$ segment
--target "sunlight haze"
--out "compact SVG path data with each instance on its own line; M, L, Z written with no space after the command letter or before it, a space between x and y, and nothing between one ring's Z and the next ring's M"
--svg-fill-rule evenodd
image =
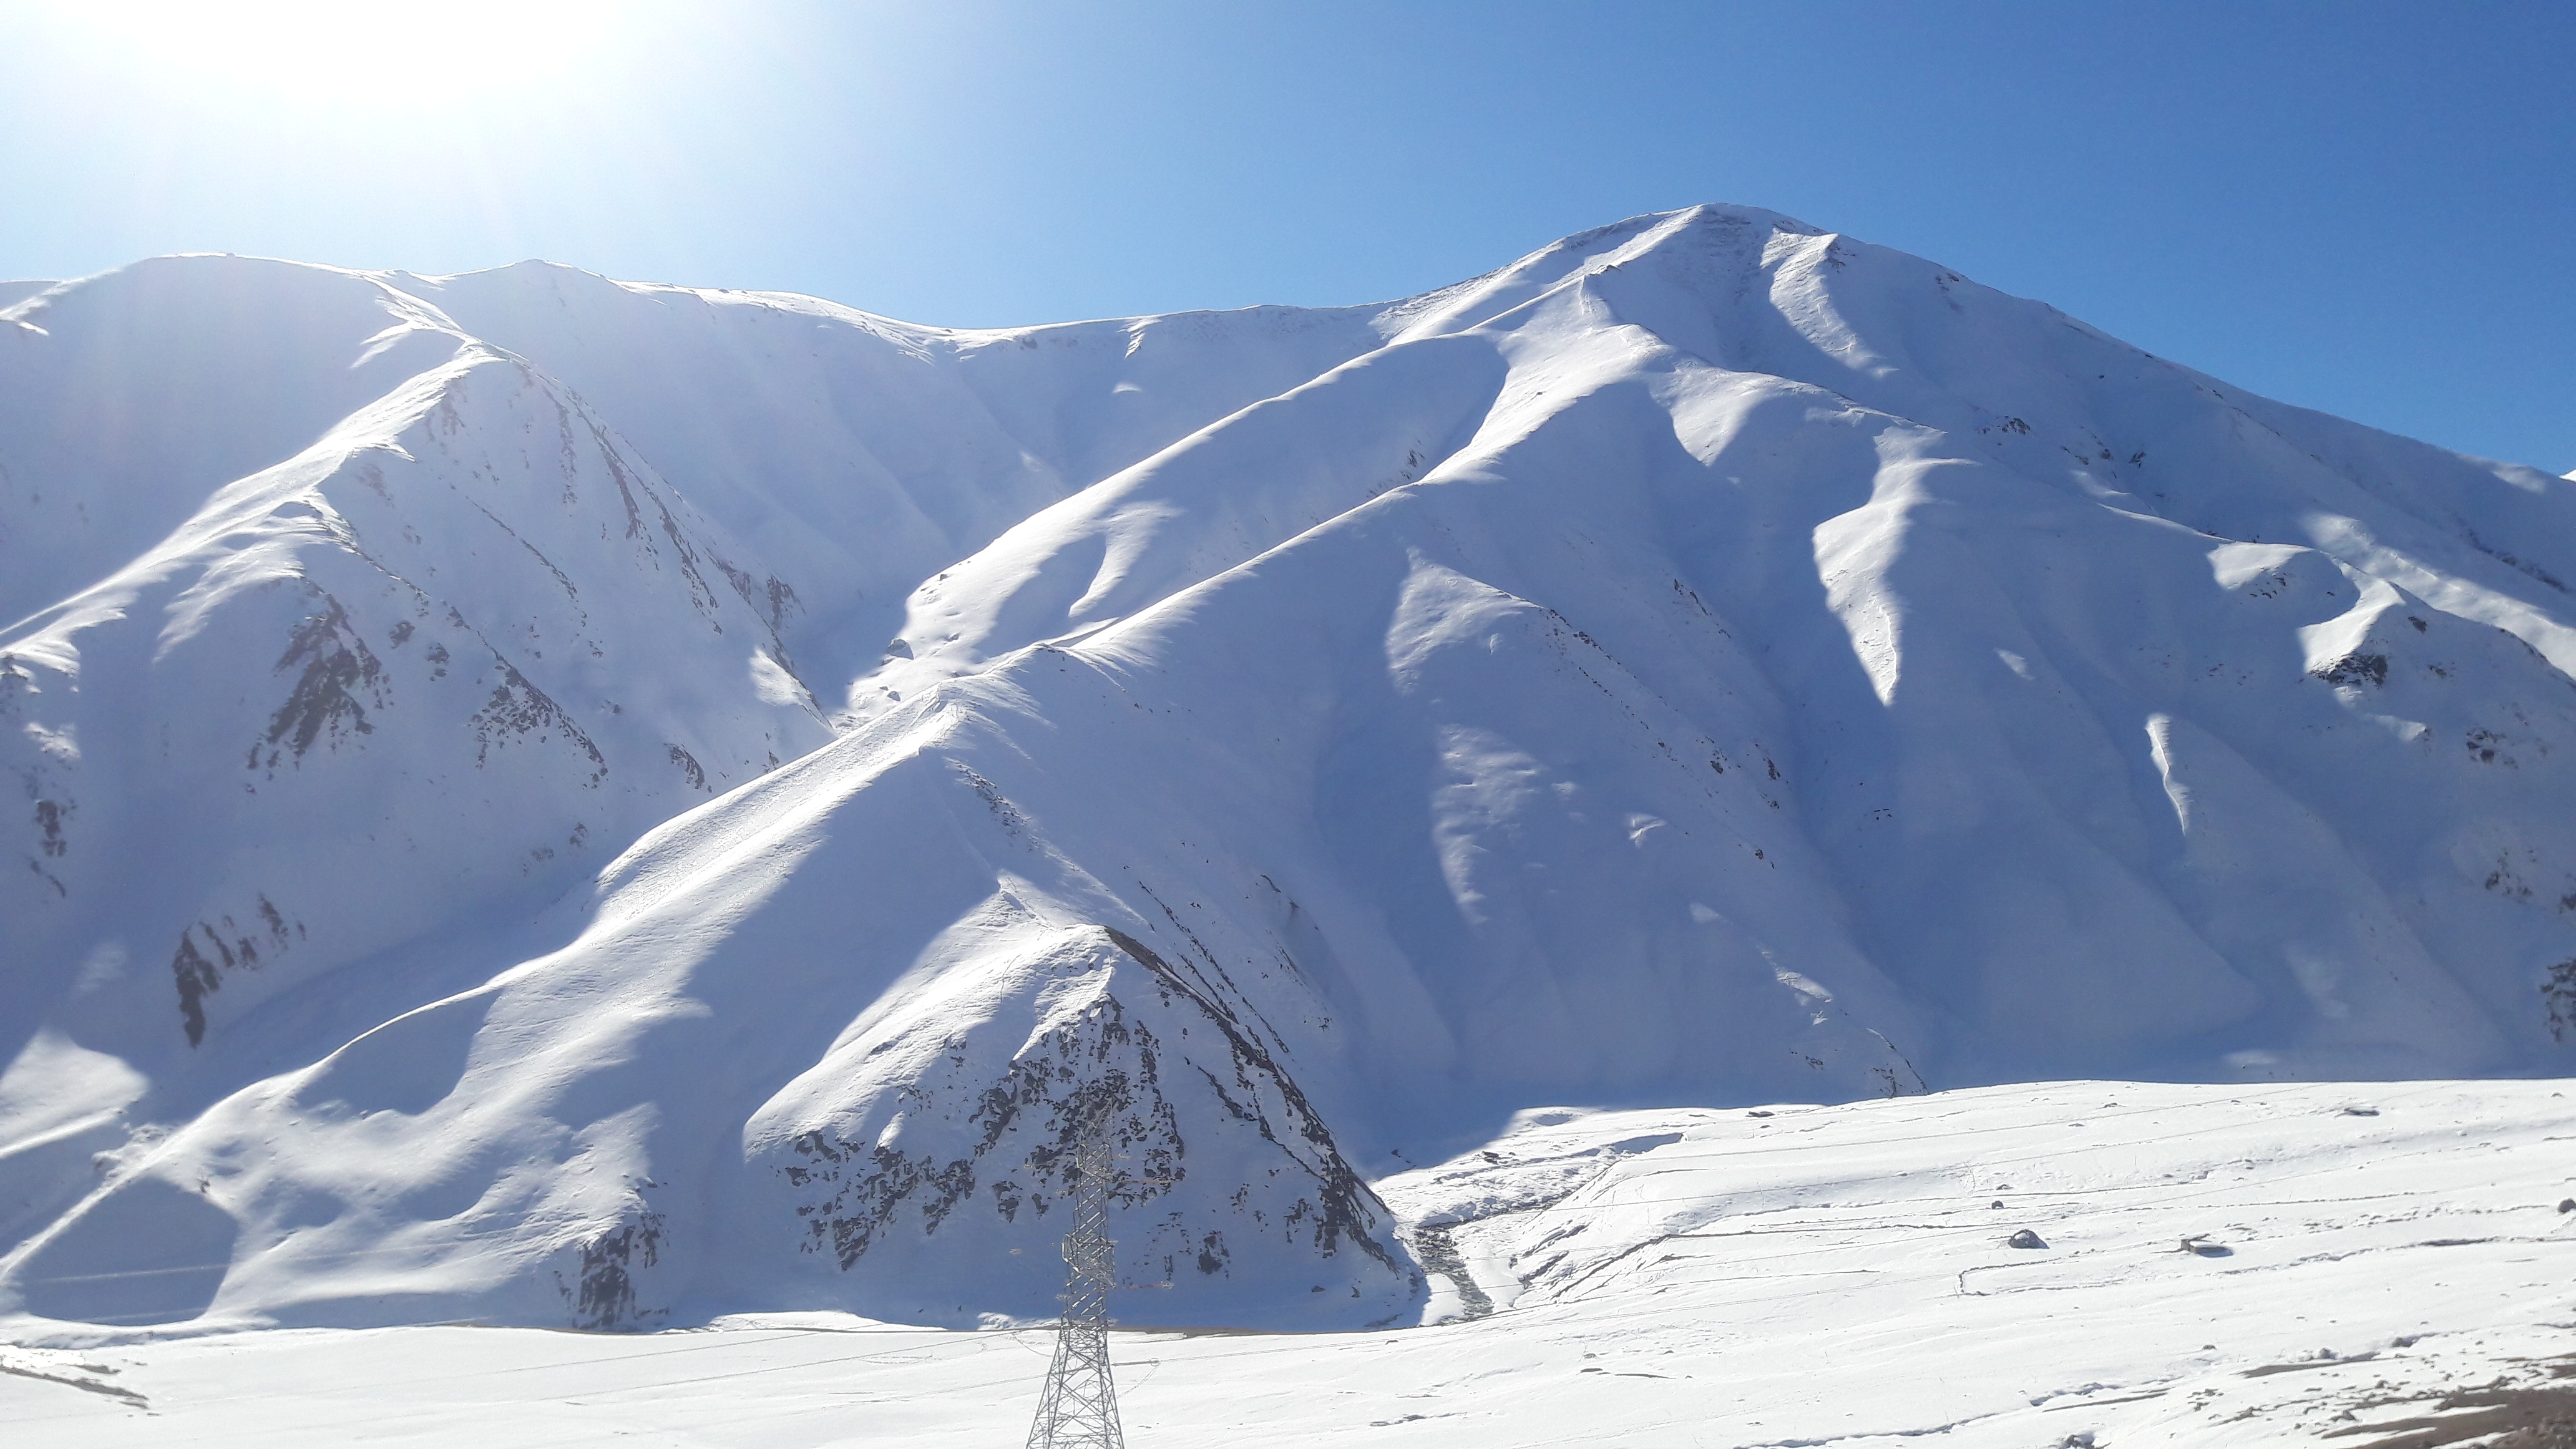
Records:
M803 292L925 323L990 326L1186 309L1379 301L1451 282L1552 238L1642 212L1716 200L1761 206L1928 257L2267 394L2469 451L2564 470L2576 465L2576 288L2574 22L2559 5L1751 5L1187 4L579 3L86 5L0 0L14 63L0 106L0 278L76 277L168 251L232 251L439 274L541 257L628 279Z

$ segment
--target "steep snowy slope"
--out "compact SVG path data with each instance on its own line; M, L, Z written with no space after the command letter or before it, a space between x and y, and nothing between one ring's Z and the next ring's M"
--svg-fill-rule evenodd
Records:
M656 823L828 740L837 642L873 606L856 648L872 666L912 584L1045 501L1378 339L1369 312L1228 314L966 335L910 328L803 300L624 286L544 265L431 281L231 257L181 257L52 288L0 316L0 619L0 757L19 789L0 892L0 1052L24 1067L0 1117L0 1240L13 1241L95 1181L88 1158L142 1124L183 1120L227 1092L491 974L480 940L515 927ZM561 364L581 387L469 332L427 297L469 304L477 323Z
M173 305L84 319L79 289L18 308L13 352L30 385L8 385L11 578L53 571L72 591L12 625L0 653L0 752L22 790L0 932L10 969L0 989L8 1052L45 1085L45 1102L11 1123L11 1224L92 1183L88 1156L137 1124L114 1113L149 1090L142 1119L181 1117L246 1081L310 1056L309 1033L342 1036L466 983L417 960L352 978L350 963L528 911L658 821L831 737L776 640L766 569L683 499L562 387L362 278L239 262L243 294L275 289L313 304L305 315L164 277L167 293L225 304L211 317ZM181 339L212 339L196 365L167 354L129 369L116 333L156 319ZM224 379L231 322L257 320L243 349L279 392ZM342 329L348 348L329 363L309 360L323 320ZM274 1000L286 1017L270 1038L234 1030Z
M910 326L806 297L625 285L563 267L530 263L490 272L396 283L445 309L474 335L519 354L615 415L620 429L685 494L799 583L789 639L832 694L877 661L911 587L1035 511L1217 419L1381 344L1380 308L1254 309L980 332Z
M1418 1316L1430 1291L1369 1180L1492 1137L1522 1108L1570 1100L1659 1106L1903 1094L1938 1085L2084 1075L2241 1079L2563 1072L2576 1042L2576 487L2253 398L1927 263L1747 209L1708 207L1626 221L1397 307L947 335L802 301L635 289L540 267L438 282L332 274L416 316L390 345L453 348L295 461L229 485L133 563L10 632L31 800L156 716L122 685L113 725L35 712L114 638L154 690L214 634L296 640L341 693L300 714L242 695L232 735L265 739L243 819L299 834L274 878L385 875L381 856L313 829L341 805L295 795L283 739L376 791L378 834L433 819L457 888L335 891L389 953L324 976L174 960L194 1049L99 925L49 938L4 1019L26 1044L0 1090L25 1145L0 1160L25 1239L0 1263L0 1298L50 1318L342 1322L481 1316L619 1327L751 1308L836 1307L923 1323L1050 1311L1066 1146L1104 1108L1128 1161L1115 1234L1164 1321L1357 1325ZM460 704L392 753L373 685L432 693L344 640L321 594L415 612L423 631L443 605L594 740L595 768L493 775ZM390 469L388 442L555 559L565 608L632 577L631 631L558 686L429 582L434 564L504 601L545 596L546 570L484 585L461 504L385 565L363 467ZM718 788L788 759L836 705L841 737L657 829L545 913L486 920L578 869L558 857L507 896L529 820L561 836L683 726L725 743ZM558 456L537 398L603 426L556 534L514 520L556 477L510 459ZM193 818L243 743L212 728L132 819ZM248 890L253 827L225 818L198 868ZM68 901L92 885L70 831L29 859ZM668 788L591 827L603 847L674 808ZM702 594L669 577L696 556L726 560ZM610 511L631 477L668 517ZM593 637L550 618L528 644Z

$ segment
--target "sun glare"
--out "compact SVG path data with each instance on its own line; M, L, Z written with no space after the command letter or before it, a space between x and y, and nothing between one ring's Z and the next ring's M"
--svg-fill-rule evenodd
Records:
M155 85L220 104L265 104L287 109L386 111L436 110L516 94L531 95L580 80L632 11L604 0L443 0L437 5L371 3L367 0L214 0L112 0L76 10L95 38L115 48L118 61L148 74Z

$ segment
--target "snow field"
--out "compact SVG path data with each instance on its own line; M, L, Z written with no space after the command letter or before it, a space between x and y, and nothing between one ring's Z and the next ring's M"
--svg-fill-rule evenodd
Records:
M2565 1390L2576 1306L2576 1158L2571 1084L2546 1082L2198 1086L2093 1081L1979 1089L1884 1102L1728 1110L1532 1110L1487 1145L1377 1184L1414 1235L1445 1224L1494 1312L1458 1318L1455 1285L1432 1304L1433 1327L1329 1334L1117 1332L1122 1404L1131 1443L1550 1445L1844 1446L2233 1445L2379 1441L2370 1427L2428 1417L2473 1427L2483 1409L2439 1404ZM932 1332L819 1314L742 1316L690 1331L603 1337L467 1326L155 1336L63 1329L0 1360L0 1412L12 1425L83 1445L424 1443L733 1445L990 1444L1023 1435L1049 1347L1042 1327ZM1127 1290L1120 1317L1149 1322L1155 1293ZM2025 1228L2046 1248L2007 1246Z

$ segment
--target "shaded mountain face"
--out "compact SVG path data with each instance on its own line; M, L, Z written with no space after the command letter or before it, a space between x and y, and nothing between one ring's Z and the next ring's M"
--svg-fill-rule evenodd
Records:
M0 319L0 739L21 803L0 820L0 1309L103 1323L488 1319L617 1327L813 1305L928 1323L1051 1312L1071 1147L1086 1120L1109 1124L1126 1320L1356 1326L1418 1317L1427 1290L1371 1180L1486 1139L1531 1105L1844 1099L2016 1078L2450 1076L2566 1070L2576 1051L2576 484L2256 399L1934 265L1750 209L1702 206L1574 236L1491 275L1388 307L1202 314L971 334L897 323L805 298L632 286L540 264L443 279L189 256L36 291Z

